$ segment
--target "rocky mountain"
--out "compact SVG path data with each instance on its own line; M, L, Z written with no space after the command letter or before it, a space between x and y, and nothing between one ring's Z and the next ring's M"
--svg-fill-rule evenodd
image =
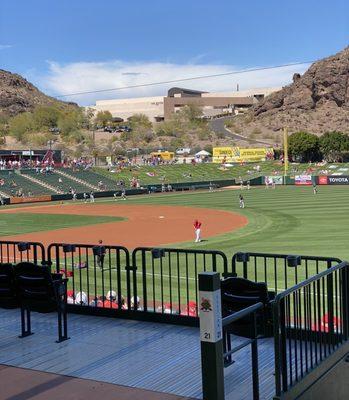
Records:
M75 103L68 103L60 101L46 95L36 88L35 86L19 75L0 69L0 114L3 114L12 116L25 111L32 111L37 105L58 105L62 107L77 106Z
M334 55L313 63L303 75L297 74L293 75L293 83L267 97L252 110L253 124L275 132L288 125L290 131L301 130L306 130L317 134L321 134L327 131L337 130L349 132L349 46Z

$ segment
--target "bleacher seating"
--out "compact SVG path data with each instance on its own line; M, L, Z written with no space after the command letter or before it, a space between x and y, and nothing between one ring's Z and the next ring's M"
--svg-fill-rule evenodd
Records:
M59 190L63 193L69 193L71 189L75 190L77 193L90 192L92 189L88 186L67 177L61 175L54 171L50 173L46 174L38 173L34 170L22 170L22 174L30 176L42 182L54 187ZM62 182L58 181L61 180ZM46 191L47 193L47 188Z
M4 184L0 186L0 191L6 194L10 197L15 196L20 190L26 198L30 192L33 196L37 196L55 193L49 189L42 186L31 181L20 174L11 170L2 170L0 173L0 179L4 179Z
M21 308L21 325L22 333L20 337L25 337L32 334L31 327L31 317L30 312L35 311L41 313L47 313L57 311L58 315L58 341L68 340L67 331L67 315L66 310L67 288L67 279L63 279L61 274L52 274L48 266L40 266L27 262L22 262L16 265L5 263L0 263L0 308L10 309L13 308Z
M114 180L105 176L99 174L89 169L88 170L82 169L61 168L60 170L66 174L76 178L84 181L96 187L99 187L99 182L102 182L103 185L101 189L106 191L111 190L115 190L118 183Z

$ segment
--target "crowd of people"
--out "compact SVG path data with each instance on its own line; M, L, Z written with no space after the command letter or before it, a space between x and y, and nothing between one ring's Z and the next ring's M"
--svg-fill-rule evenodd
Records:
M75 292L72 290L67 290L67 304L113 309L118 309L127 310L128 306L127 302L124 297L121 294L119 300L117 293L113 290L108 291L106 295L92 296L89 297L84 291ZM179 311L177 304L166 302L157 305L155 309L147 308L148 311L154 311L158 313L171 314L186 316L197 317L197 303L193 301L190 301ZM138 296L130 298L130 309L141 311L143 310L143 305L140 298Z
M26 169L43 168L47 166L54 166L54 162L52 161L47 161L43 162L37 159L22 159L18 160L4 159L0 158L0 170Z
M91 158L83 157L79 157L81 158L72 158L74 159L67 158L63 161L62 166L65 168L72 168L74 172L74 170L82 170L80 169L86 170L91 169L94 165L94 160Z

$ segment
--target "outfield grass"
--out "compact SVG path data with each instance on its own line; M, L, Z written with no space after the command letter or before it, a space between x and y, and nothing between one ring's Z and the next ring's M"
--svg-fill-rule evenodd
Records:
M210 193L194 193L163 195L155 195L134 197L129 200L129 204L154 204L181 205L214 208L241 213L249 219L248 225L236 231L211 238L201 244L195 244L195 248L222 250L228 254L232 254L238 251L251 251L332 256L349 259L347 216L349 212L349 188L341 186L318 186L319 194L313 195L312 187L280 186L274 190L261 187L255 187L250 190L242 190L246 205L244 211L239 208L238 196L241 190L228 190ZM181 247L193 247L194 243L183 243ZM204 225L202 231L205 236Z

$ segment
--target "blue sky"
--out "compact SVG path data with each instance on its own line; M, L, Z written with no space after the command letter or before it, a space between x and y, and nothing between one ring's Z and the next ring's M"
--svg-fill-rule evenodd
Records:
M127 1L105 0L61 0L57 1L43 0L0 0L0 68L21 74L49 93L54 95L79 91L100 89L242 69L291 63L318 59L339 51L349 44L349 2L342 0L325 1L321 0L266 1L252 0L248 2L195 0L178 0L174 2L155 0L131 0ZM242 89L255 86L283 85L290 81L293 72L306 70L307 65L259 74L246 74L242 76L205 80L190 83L186 82L184 86L209 90L232 90L239 82ZM139 90L127 90L111 93L70 98L81 103L90 103L101 98L153 95L161 94L167 89L167 85Z

